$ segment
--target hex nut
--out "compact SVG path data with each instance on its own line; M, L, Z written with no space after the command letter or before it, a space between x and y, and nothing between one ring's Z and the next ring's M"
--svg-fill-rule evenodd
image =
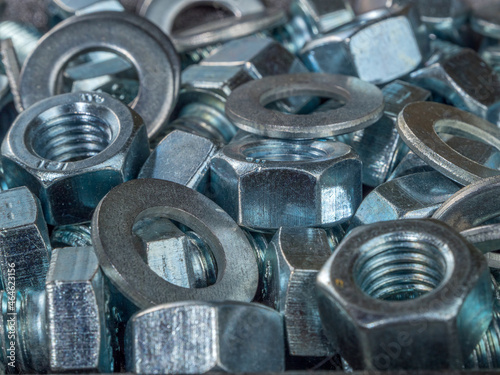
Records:
M141 118L124 104L106 94L100 93L73 93L51 97L39 102L20 114L10 129L2 144L1 158L9 187L26 186L40 198L47 222L53 225L70 224L89 221L94 209L107 192L116 185L136 177L140 168L149 155L149 150L146 129Z
M135 373L164 374L195 374L216 371L239 373L248 372L284 372L284 347L283 320L279 313L263 305L237 302L183 302L178 303L159 305L135 314L128 323L126 336L127 370Z
M107 305L108 295L97 258L92 247L80 247L78 248L63 248L55 249L52 255L49 271L47 275L46 294L47 327L49 343L50 370L55 371L90 371L113 372L113 358L111 350L111 336L108 326L109 313Z
M285 325L285 330L289 353L293 356L314 357L320 357L335 354L324 333L319 315L315 291L316 275L332 253L326 233L323 229L315 228L280 228L273 237L267 250L265 259L266 275L265 283L266 287L265 303L283 314Z
M330 226L350 220L361 201L361 163L358 157L350 147L342 143L327 140L323 141L299 141L268 139L256 137L245 137L243 142L232 143L222 148L212 160L211 169L211 186L213 190L213 198L239 225L251 229L267 231L283 227Z
M377 222L401 219L418 219L431 217L434 213L444 202L461 189L461 186L436 171L431 171L411 174L406 176L389 181L380 185L367 195L359 207L354 217L351 222L350 229L354 228L358 226Z
M317 281L320 313L326 333L340 353L354 369L382 370L389 369L460 369L477 344L488 327L492 314L492 298L491 277L484 255L446 224L430 219L401 220L363 226L355 229L344 239L319 273Z
M460 109L466 110L495 123L500 116L498 108L495 104L500 100L500 78L474 50L465 49L450 56L445 55L436 62L412 73L410 77L412 82L431 91L447 100Z
M421 35L419 17L410 6L404 7L395 6L385 12L381 12L382 16L368 22L359 19L336 30L331 33L316 38L307 43L298 55L311 71L335 74L354 75L366 81L376 84L383 84L404 76L418 67L425 58L428 48L427 35Z
M138 178L154 178L172 181L199 191L203 193L207 187L209 175L209 169L210 161L216 153L219 147L216 143L206 138L193 134L176 130L167 135L158 145L153 151L148 159L143 166L139 174Z
M12 272L15 272L15 286L17 290L35 289L39 290L44 288L46 275L49 265L49 256L51 249L48 232L47 225L43 217L42 209L38 198L25 187L18 187L0 193L0 237L0 265L1 279L4 291L10 284Z

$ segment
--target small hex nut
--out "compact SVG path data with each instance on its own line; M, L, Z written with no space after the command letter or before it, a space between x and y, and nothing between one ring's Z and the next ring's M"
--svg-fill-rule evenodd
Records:
M309 69L315 72L335 74L354 75L366 81L376 84L383 84L404 76L410 73L418 67L425 58L428 47L427 37L419 32L420 23L418 16L410 6L404 7L397 6L385 11L373 11L384 14L368 22L364 20L359 20L346 25L331 33L316 38L307 43L300 52L299 56Z
M139 374L197 374L212 371L220 371L237 373L250 372L284 372L284 345L283 320L279 313L262 305L238 302L185 302L160 305L135 314L128 322L125 343L127 364L127 370Z
M330 31L337 27L347 23L354 19L354 13L348 0L331 0L327 1L317 0L294 0L291 5L291 14L298 15L304 18L314 34L322 34Z
M244 138L242 142L232 143L222 148L212 160L211 169L211 187L214 201L220 205L239 225L251 229L265 231L276 229L282 226L291 227L329 226L349 220L361 202L361 163L357 154L348 146L342 143L327 140L300 141L267 139L254 136Z
M332 349L323 331L318 309L315 290L316 275L332 253L325 230L318 228L280 228L275 234L266 251L265 264L266 273L265 280L265 291L264 302L283 314L289 354L293 356L314 357L321 357L334 354Z
M141 170L138 178L153 178L172 181L204 193L208 184L209 172L209 168L211 160L218 150L219 146L209 139L193 134L178 130L174 130L163 139L153 151Z
M61 248L55 249L52 255L49 271L47 276L46 293L47 329L48 333L50 366L52 371L89 371L112 372L113 366L113 358L111 348L111 335L108 329L108 317L109 313L107 303L109 295L104 282L97 258L92 247L79 247L77 248Z
M7 291L11 281L15 280L15 289L20 290L32 289L43 290L46 276L49 265L49 256L51 249L47 227L38 198L25 187L14 188L0 193L0 267L3 289Z
M380 185L367 195L359 207L354 217L351 222L350 229L362 225L385 221L401 219L417 219L430 217L444 202L461 189L460 185L449 179L437 171L430 171L412 174L389 181Z
M379 370L414 369L460 369L487 329L492 317L492 298L491 277L484 255L446 224L431 219L389 221L381 225L377 223L356 228L341 243L319 273L317 281L320 314L326 334L345 360L355 369Z
M82 93L65 94L48 98L37 103L20 114L10 129L2 144L1 159L9 187L26 186L40 198L47 222L53 225L62 225L89 221L94 209L102 198L115 186L136 177L142 165L149 155L149 146L145 127L141 118L124 104L104 93Z

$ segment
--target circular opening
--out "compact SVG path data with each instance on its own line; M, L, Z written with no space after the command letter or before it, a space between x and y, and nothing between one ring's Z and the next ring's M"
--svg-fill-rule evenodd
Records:
M26 134L26 142L38 156L44 159L60 162L73 162L87 159L99 154L113 142L116 133L107 118L110 114L99 112L99 117L91 114L87 106L72 105L68 107L60 106L45 112L37 117L30 126L30 130Z
M139 80L138 73L133 63L125 57L115 52L103 49L97 49L95 50L83 52L72 57L62 70L59 75L55 89L55 94L72 92L89 91L105 92L126 104L130 104L137 97L139 90Z
M236 16L236 14L221 4L215 1L211 2L203 2L183 9L176 17L172 26L171 34L174 36L177 34L203 24L227 18Z
M354 279L359 288L368 295L377 299L393 301L401 301L419 298L437 288L446 276L447 269L445 257L438 246L423 239L418 239L418 234L403 236L399 233L390 235L375 239L363 245L361 249L362 254L356 262L354 268Z
M260 102L263 107L281 112L287 114L306 115L315 112L324 112L341 108L346 104L349 96L347 92L343 93L331 92L303 87L297 85L292 88L283 87L269 91L260 97Z
M241 150L246 159L266 161L301 161L316 160L328 156L328 154L325 150L315 147L309 143L291 142L267 140L269 141L250 144Z
M215 284L218 274L217 264L214 256L208 244L189 227L161 216L145 216L134 222L133 233L141 239L143 246L141 256L146 264L157 274L165 280L177 286L185 288L203 288Z

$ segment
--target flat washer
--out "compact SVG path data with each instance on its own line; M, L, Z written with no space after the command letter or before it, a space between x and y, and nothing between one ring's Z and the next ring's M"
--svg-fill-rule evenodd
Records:
M300 73L265 77L261 79L251 81L237 88L229 97L226 104L226 113L229 118L237 127L251 133L274 138L295 139L310 139L340 135L362 129L375 123L382 116L384 107L384 100L382 92L374 85L351 76L313 73ZM342 107L335 109L315 112L303 115L292 115L265 108L267 104L279 99L301 95L332 97L346 103Z
M463 185L467 185L485 178L500 175L500 171L486 167L465 157L446 144L440 137L437 132L474 139L491 145L500 150L500 129L491 123L472 114L447 105L429 102L417 102L407 105L399 114L397 124L398 131L404 141L410 149L428 164L449 178Z
M167 121L176 101L180 83L180 63L172 43L157 27L148 21L132 15L115 12L102 12L71 18L60 24L43 37L36 48L24 63L20 79L20 92L23 105L26 108L43 99L57 94L58 81L61 73L69 61L76 56L91 50L108 50L123 56L133 64L138 73L140 86L137 98L129 105L142 116L147 126L149 139L153 137ZM149 25L148 31L144 22Z
M120 185L111 191L100 203L95 211L92 222L92 241L101 266L104 272L118 290L136 306L141 309L164 303L192 300L205 301L217 301L230 300L248 302L252 301L257 289L259 278L256 256L245 234L231 218L216 204L201 194L180 184L168 181L152 179L137 179ZM213 253L217 263L218 273L216 283L205 288L184 288L168 282L155 273L141 258L142 244L140 239L133 234L133 227L138 218L151 215L160 215L177 221L189 227L206 241Z

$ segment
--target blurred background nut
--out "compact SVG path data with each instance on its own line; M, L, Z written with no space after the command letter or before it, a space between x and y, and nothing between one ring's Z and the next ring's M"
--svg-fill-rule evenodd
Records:
M226 146L212 159L211 170L211 187L213 191L213 199L241 225L247 228L267 231L283 227L330 226L350 220L361 201L361 163L358 157L350 147L342 143L326 140L300 141L269 139L252 136Z
M47 227L39 201L25 186L5 191L0 193L0 237L0 261L1 279L4 291L9 287L8 279L14 272L15 280L15 286L16 290L37 289L43 289L49 264L49 256L51 249Z
M428 50L427 36L422 31L418 15L411 6L395 6L379 13L383 15L367 22L363 19L358 19L330 33L312 40L305 45L299 55L309 69L316 72L351 75L357 76L363 80L376 84L383 84L404 76L411 72L424 61Z
M274 236L266 252L266 290L265 303L282 313L285 323L285 329L289 352L291 356L314 357L322 357L334 354L323 331L319 315L315 291L315 284L317 274L332 252L329 245L327 235L323 229L315 228L280 228Z
M361 225L385 221L401 219L414 219L431 217L434 212L448 199L454 194L460 190L461 186L446 177L437 171L416 173L392 180L382 184L377 187L367 195L359 207L350 225L351 229Z
M140 168L149 155L149 150L146 129L141 118L124 104L106 94L86 93L72 93L53 97L43 100L22 113L16 120L2 144L2 163L10 187L26 185L40 198L47 222L53 225L69 224L88 221L101 198L113 187L123 182L136 177Z
M138 178L153 178L173 181L204 193L208 185L210 161L216 153L219 147L216 143L206 138L193 134L177 130L170 133L159 143L143 166L139 174Z
M108 329L107 302L108 295L94 250L90 247L81 247L77 248L60 248L54 250L49 271L47 275L46 296L46 313L47 319L46 326L49 345L50 370L58 372L83 370L88 371L113 372L113 359L110 343L111 337Z
M492 318L492 298L491 277L484 256L448 226L438 221L428 219L422 220L403 220L363 226L352 231L342 242L318 274L318 284L320 315L327 334L353 369L436 369L451 368L460 369L485 332Z
M262 305L237 302L184 302L182 303L160 305L138 313L131 318L127 325L126 349L127 353L127 370L136 373L163 374L197 374L212 371L218 371L238 373L247 372L284 372L284 345L283 320L279 313Z

